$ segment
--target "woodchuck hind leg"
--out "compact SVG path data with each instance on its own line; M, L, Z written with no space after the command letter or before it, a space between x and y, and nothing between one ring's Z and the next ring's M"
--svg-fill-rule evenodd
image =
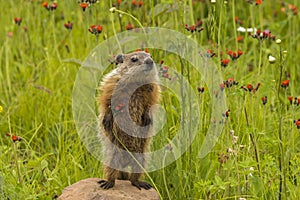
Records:
M147 190L151 189L152 187L152 185L148 183L143 181L139 181L139 179L141 175L141 173L132 173L130 179L132 185L136 187L137 187L140 191L142 187L143 188Z
M153 187L152 186L152 185L148 183L143 181L139 181L140 176L141 178L142 173L135 173L131 173L130 180L131 184L136 187L137 187L140 191L142 187L143 188L147 190ZM135 159L137 159L131 162L133 172L135 171L136 172L142 170L141 168L144 168L145 164L145 156L142 154L135 156ZM140 163L136 163L137 160Z
M107 166L106 168L105 166L105 172L107 180L101 180L97 182L99 183L101 188L105 189L109 189L113 187L115 184L115 180L117 177L119 173L119 171L115 169L111 168Z

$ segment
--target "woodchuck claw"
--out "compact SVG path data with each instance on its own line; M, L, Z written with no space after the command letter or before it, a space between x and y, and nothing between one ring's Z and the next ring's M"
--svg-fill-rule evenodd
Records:
M140 191L142 187L143 188L147 190L151 189L152 187L152 185L146 182L140 181L134 181L136 182L132 182L131 184L136 187L137 187Z
M101 188L105 189L109 189L113 187L115 185L115 181L111 181L101 180L97 182L99 183Z

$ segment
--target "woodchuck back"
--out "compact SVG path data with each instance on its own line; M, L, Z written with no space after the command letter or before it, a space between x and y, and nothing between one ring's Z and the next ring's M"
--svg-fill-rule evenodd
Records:
M101 133L104 137L104 144L105 170L106 180L99 180L101 188L108 189L113 187L117 178L130 180L132 184L138 188L150 189L152 186L146 182L139 181L143 169L146 163L146 158L144 153L148 151L153 124L153 115L151 107L159 102L160 94L159 79L158 72L150 54L143 52L136 52L128 54L123 54L116 56L117 68L106 75L102 81L100 89L101 93L98 102L100 109L100 125ZM131 171L130 177L127 172L121 170L130 167Z

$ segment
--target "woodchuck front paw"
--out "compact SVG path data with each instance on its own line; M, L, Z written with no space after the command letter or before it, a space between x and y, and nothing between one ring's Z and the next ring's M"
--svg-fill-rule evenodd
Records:
M112 115L111 111L110 111L106 113L103 118L102 123L105 130L105 131L110 132L111 132L111 131L113 127L113 113Z
M147 190L151 189L152 187L152 185L146 182L138 181L134 181L136 182L131 182L132 185L136 187L137 187L140 191L142 187L143 188Z
M99 183L101 188L105 189L109 189L113 187L115 183L115 181L111 181L101 180L97 182Z

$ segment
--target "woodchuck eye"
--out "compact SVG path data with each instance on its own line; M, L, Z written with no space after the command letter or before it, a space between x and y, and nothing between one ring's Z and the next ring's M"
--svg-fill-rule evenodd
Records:
M131 59L132 62L137 62L138 60L139 59L135 56L131 57Z

